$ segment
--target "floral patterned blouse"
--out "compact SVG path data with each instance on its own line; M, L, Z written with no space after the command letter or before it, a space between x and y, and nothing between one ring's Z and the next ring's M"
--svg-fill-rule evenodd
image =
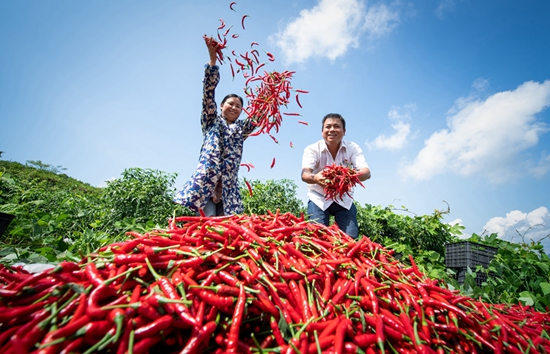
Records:
M207 201L213 194L217 183L221 178L222 186L222 198L225 215L239 214L243 212L243 208L238 181L238 173L242 157L244 141L255 128L252 119L240 119L229 125L217 111L217 106L215 100L215 89L220 79L219 66L211 66L207 64L205 68L205 76L203 80L203 98L201 120L202 131L204 138L200 153L197 169L176 195L174 201L187 207L196 212L205 207Z

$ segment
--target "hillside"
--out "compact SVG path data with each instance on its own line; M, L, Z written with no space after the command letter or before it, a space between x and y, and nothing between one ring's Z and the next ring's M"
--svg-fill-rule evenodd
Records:
M10 195L10 190L9 186L15 187L16 184L21 188L29 187L39 181L43 184L44 187L53 190L64 190L73 193L87 195L94 195L98 196L102 193L102 189L77 180L63 173L58 173L62 170L58 165L57 167L37 161L30 161L26 164L22 164L18 162L0 160L0 176L6 183L0 185L0 201L5 202L8 198L6 194ZM17 183L10 182L10 180L17 181Z

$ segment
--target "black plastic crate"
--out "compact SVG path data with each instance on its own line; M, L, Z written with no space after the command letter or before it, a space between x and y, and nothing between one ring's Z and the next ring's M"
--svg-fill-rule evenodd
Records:
M492 275L489 275L483 272L475 272L475 270L473 270L472 276L476 275L475 276L475 283L478 287L482 287L482 284L488 280L488 278ZM456 278L459 284L463 285L466 279L467 273L467 268L462 268L456 273Z
M469 267L474 270L478 266L488 267L491 261L498 251L498 248L468 241L464 241L445 245L446 251L445 259L446 267L451 268L462 268Z
M0 235L1 237L15 216L13 215L0 212Z

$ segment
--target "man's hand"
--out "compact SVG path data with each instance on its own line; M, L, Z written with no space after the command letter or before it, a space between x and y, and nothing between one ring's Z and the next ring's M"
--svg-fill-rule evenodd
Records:
M302 180L307 183L310 184L317 184L324 188L326 184L325 178L323 176L322 171L315 174L314 175L313 170L309 169L303 169L302 172Z

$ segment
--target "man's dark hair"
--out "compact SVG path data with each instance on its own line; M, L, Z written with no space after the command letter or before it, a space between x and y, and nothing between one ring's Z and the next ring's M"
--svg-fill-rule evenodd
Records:
M322 123L322 127L324 127L324 124L327 119L338 119L341 121L343 129L345 129L345 124L346 126L345 120L340 114L334 113L329 113L323 118Z

